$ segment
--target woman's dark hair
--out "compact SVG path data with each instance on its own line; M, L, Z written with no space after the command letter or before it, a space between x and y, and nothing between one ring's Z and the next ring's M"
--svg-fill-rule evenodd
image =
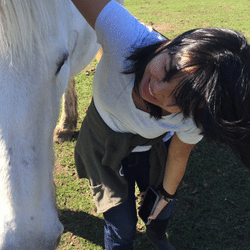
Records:
M166 81L172 80L171 78L180 74L182 79L173 92L174 97L177 105L181 108L184 118L192 117L196 125L201 128L205 137L210 140L221 142L230 146L241 158L246 165L250 166L250 156L246 156L246 153L241 153L246 145L250 146L250 48L249 44L244 36L236 31L220 28L206 28L204 29L197 29L186 32L175 38L137 49L126 59L132 63L125 73L129 74L134 73L135 77L134 86L137 91L147 64L151 59L165 50L169 53L171 59L170 68L167 74ZM158 108L150 113L158 119L161 118L161 110Z

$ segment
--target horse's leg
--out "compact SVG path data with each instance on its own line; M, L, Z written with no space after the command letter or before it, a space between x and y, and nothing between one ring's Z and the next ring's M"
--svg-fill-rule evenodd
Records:
M75 88L75 82L73 77L69 82L68 86L65 93L64 93L62 101L62 111L61 118L59 123L55 129L54 134L54 142L61 143L65 141L72 140L75 135L74 131L76 128L78 115L77 110L77 94ZM96 56L97 61L99 62L101 58L103 53L103 49L101 47Z
M95 57L98 62L99 62L102 56L103 52L103 48L101 47L98 52L96 56Z
M65 141L70 140L73 138L74 132L76 128L78 115L77 110L77 94L75 88L75 81L73 77L69 82L68 86L65 93L64 93L62 101L62 112L60 121L56 128L54 132L54 141L58 143L61 143Z

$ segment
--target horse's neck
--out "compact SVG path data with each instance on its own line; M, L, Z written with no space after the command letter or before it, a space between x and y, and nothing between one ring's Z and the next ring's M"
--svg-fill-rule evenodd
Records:
M0 1L0 56L4 57L12 55L10 57L17 55L21 57L25 54L29 53L32 49L35 43L40 43L44 42L45 34L49 33L53 25L49 25L53 22L56 23L56 0L42 0L44 1L36 0L10 0L6 1ZM38 45L38 48L43 46Z

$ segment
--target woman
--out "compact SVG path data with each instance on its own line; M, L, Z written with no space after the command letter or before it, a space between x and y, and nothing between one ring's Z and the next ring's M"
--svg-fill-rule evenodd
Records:
M136 181L143 194L149 185L158 190L161 197L153 214L148 218L152 221L147 227L147 236L157 249L175 249L168 241L165 234L166 226L174 208L176 192L185 172L188 159L191 151L204 135L209 139L233 145L249 133L249 94L250 48L245 38L237 32L224 29L200 29L187 32L170 41L143 25L120 5L113 1L105 0L71 0L76 6L92 27L96 30L98 41L103 46L104 54L96 70L93 86L93 99L83 123L76 147L75 154L76 164L79 176L89 178L92 191L98 212L104 213L105 223L105 249L133 249L137 219L134 192Z

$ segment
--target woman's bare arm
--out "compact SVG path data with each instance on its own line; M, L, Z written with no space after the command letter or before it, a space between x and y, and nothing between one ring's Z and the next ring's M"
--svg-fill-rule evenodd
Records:
M102 10L110 1L111 0L72 0L72 1L77 8L90 25L94 30L95 28L95 23L98 16Z
M163 186L166 191L171 195L175 194L176 191L185 173L188 160L191 152L195 145L196 144L187 144L181 141L175 133L170 144L168 152L168 157L167 159L165 173L163 182ZM167 202L162 198L161 198L153 214L149 219L155 219L161 211L167 204Z

